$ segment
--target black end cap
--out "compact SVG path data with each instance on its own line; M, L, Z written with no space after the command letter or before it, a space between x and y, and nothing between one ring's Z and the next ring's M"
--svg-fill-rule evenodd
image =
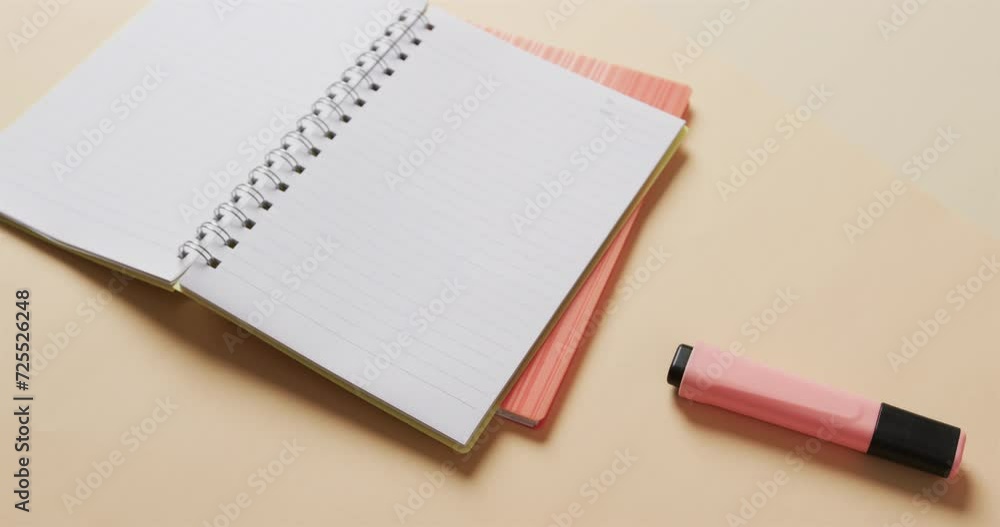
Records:
M952 468L961 433L959 428L886 404L882 403L872 440L867 453L879 457L943 477L948 477Z
M674 356L668 371L667 380L668 384L679 388L685 372L686 367L693 349L691 345L681 344L677 348Z

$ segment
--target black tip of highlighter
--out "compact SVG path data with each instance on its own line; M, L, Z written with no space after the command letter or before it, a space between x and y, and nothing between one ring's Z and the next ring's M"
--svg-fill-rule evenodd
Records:
M668 371L667 380L668 384L679 388L685 372L686 367L693 349L691 345L681 344L677 348L674 356Z

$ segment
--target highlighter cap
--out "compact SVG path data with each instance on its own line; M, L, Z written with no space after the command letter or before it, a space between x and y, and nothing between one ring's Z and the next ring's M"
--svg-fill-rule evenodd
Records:
M957 473L961 461L966 435L957 427L919 415L882 402L877 422L867 454L879 457L925 471L942 477L951 478Z

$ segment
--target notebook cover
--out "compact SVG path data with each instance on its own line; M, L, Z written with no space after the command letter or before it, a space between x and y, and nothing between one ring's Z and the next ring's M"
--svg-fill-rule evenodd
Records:
M498 415L527 426L535 427L547 416L574 356L580 348L599 302L606 288L615 266L621 257L635 223L638 212L638 207L628 218L544 342L524 369L502 403ZM687 110L691 90L688 86L527 39L494 30L488 31L523 49L590 79L681 118Z

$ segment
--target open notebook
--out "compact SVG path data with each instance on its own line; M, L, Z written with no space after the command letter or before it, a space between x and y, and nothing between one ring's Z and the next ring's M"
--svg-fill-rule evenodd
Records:
M224 14L202 0L155 0L0 136L2 217L59 245L196 299L326 376L457 449L470 447L518 370L543 339L683 135L683 121L523 52L437 9L414 8L389 17L380 1L247 0Z

